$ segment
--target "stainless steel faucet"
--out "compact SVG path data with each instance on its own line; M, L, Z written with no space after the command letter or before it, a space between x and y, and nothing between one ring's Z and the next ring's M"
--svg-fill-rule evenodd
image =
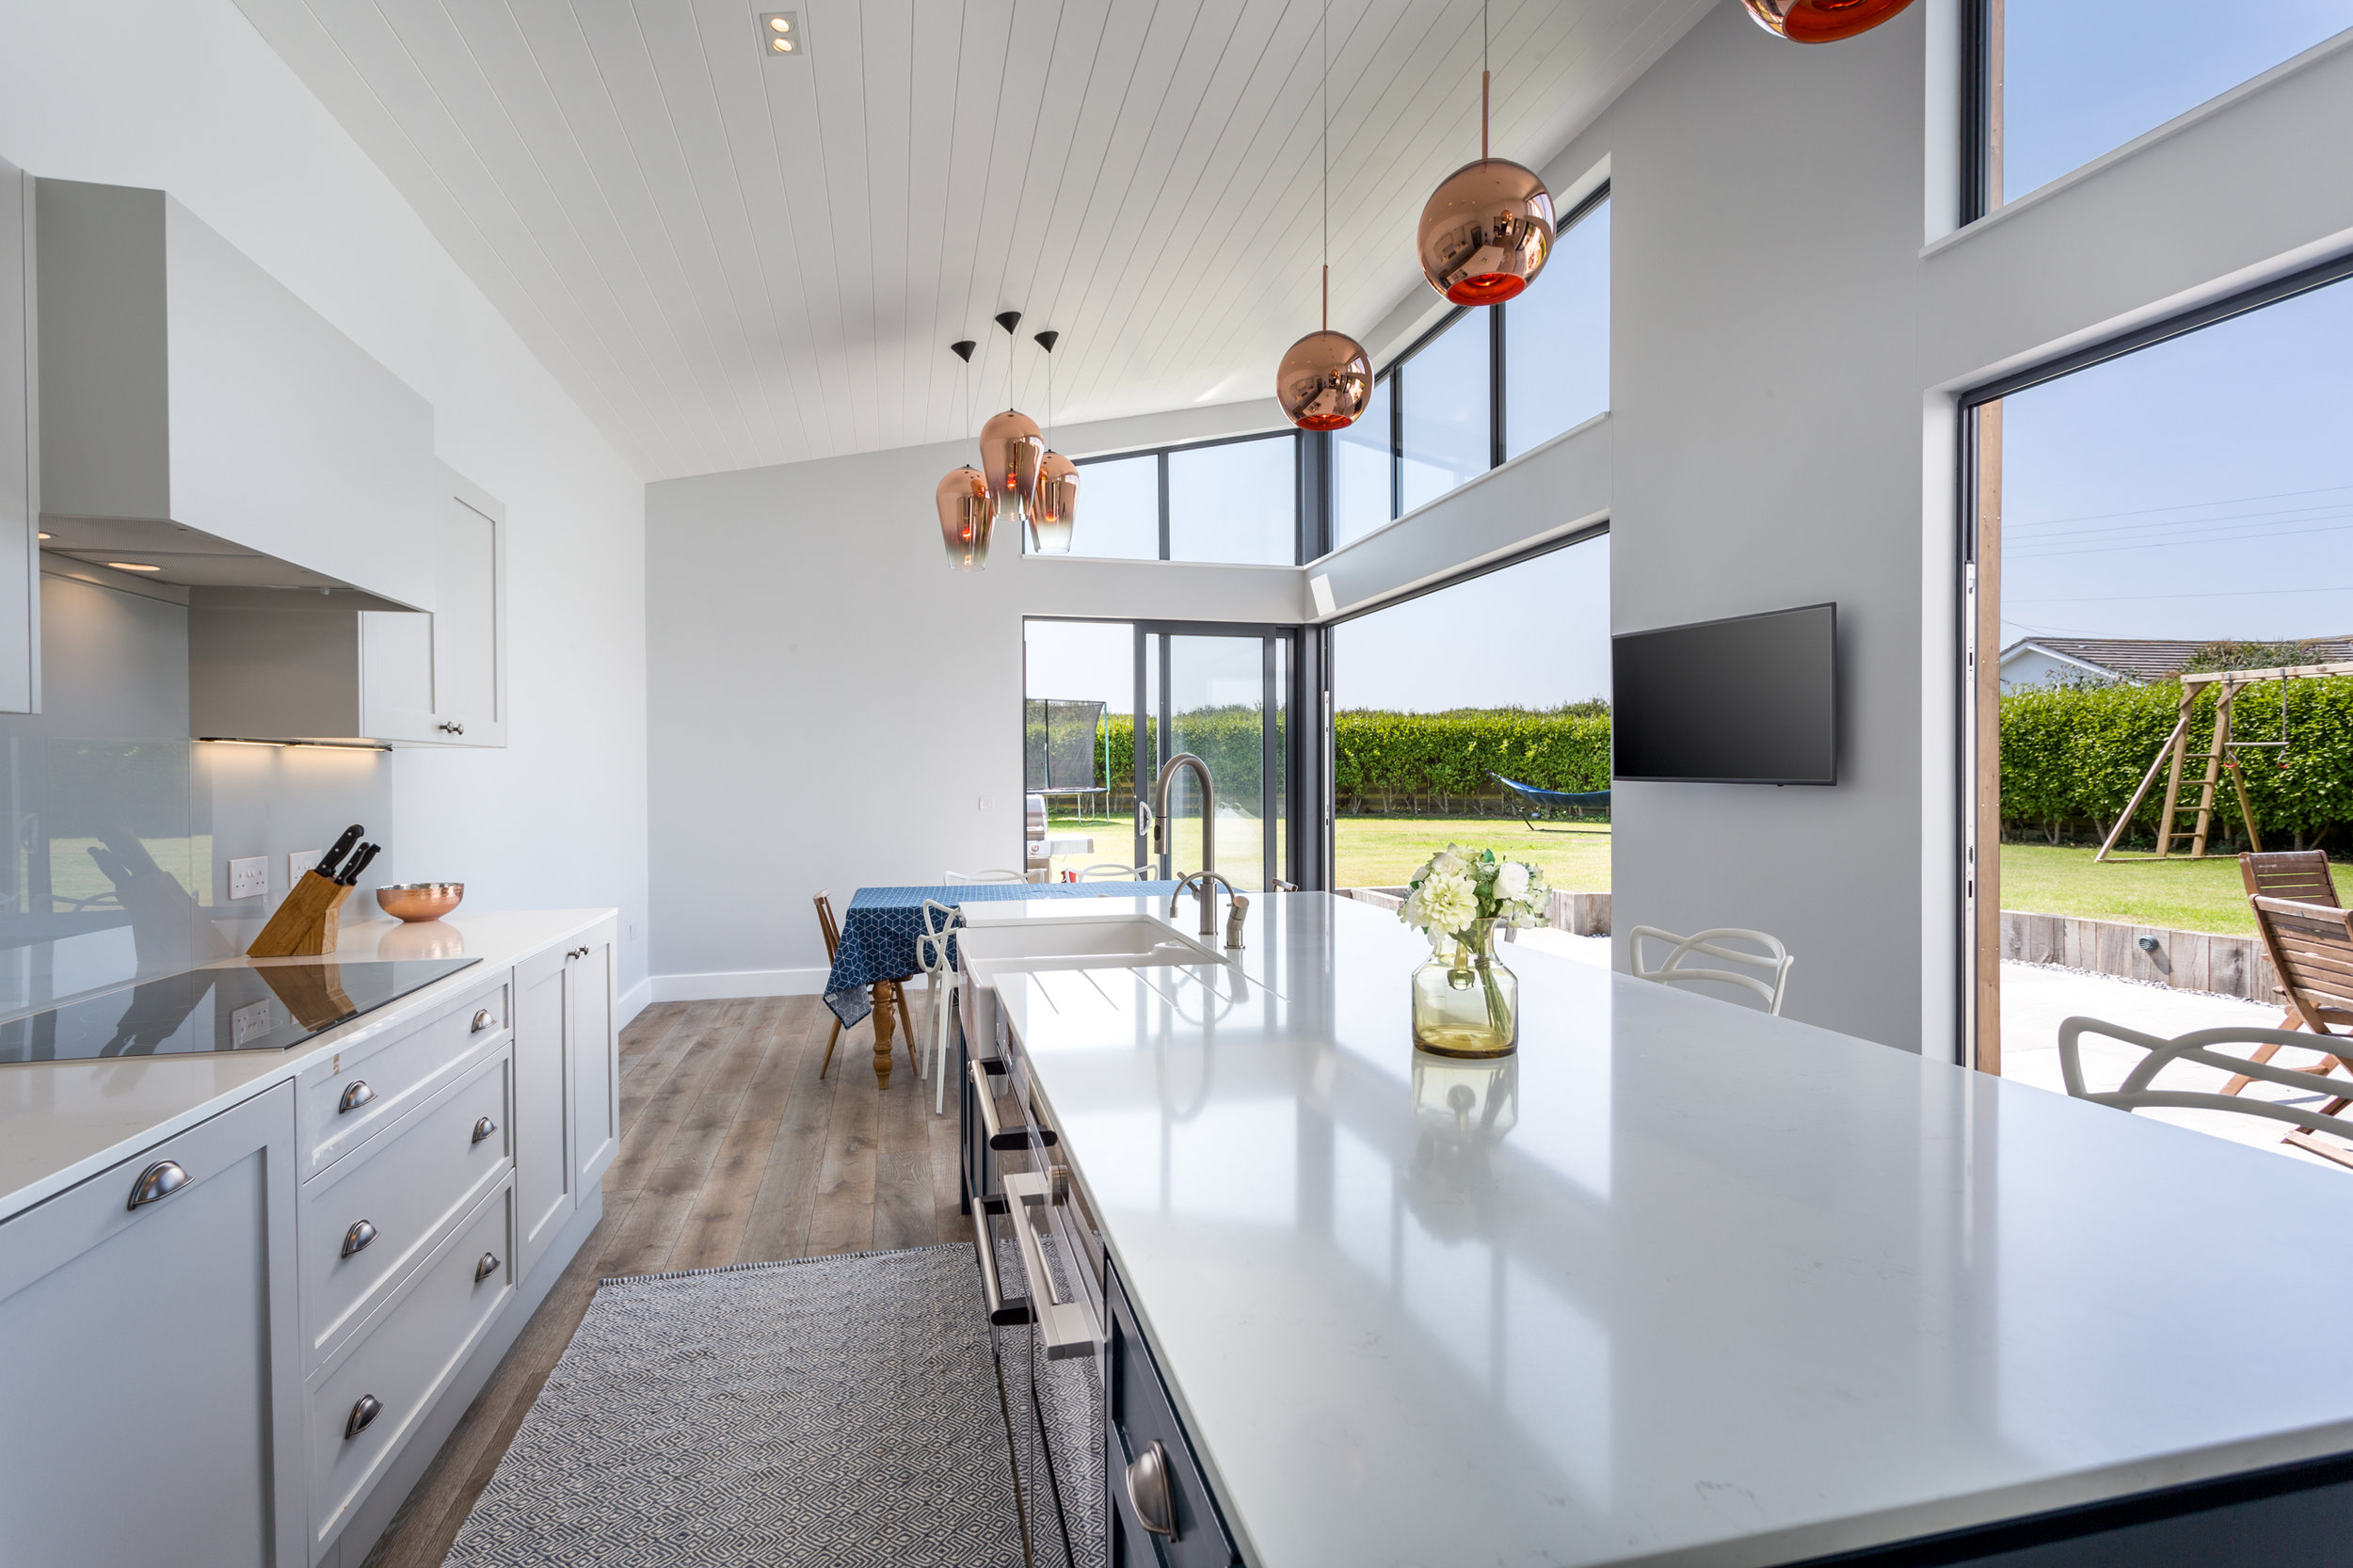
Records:
M1200 914L1198 935L1212 936L1214 929L1211 914L1213 895L1211 884L1224 886L1230 900L1225 943L1228 950L1243 949L1242 931L1250 901L1236 889L1228 880L1211 872L1204 871L1187 874L1172 893L1168 918L1175 919L1177 903L1188 888L1194 888Z
M1191 753L1179 753L1169 758L1159 770L1154 791L1153 816L1153 852L1165 856L1171 850L1169 806L1173 776L1181 768L1190 767L1198 776L1202 793L1202 872L1215 872L1214 833L1216 792L1209 768L1199 757ZM1212 930L1205 912L1201 931L1207 935Z

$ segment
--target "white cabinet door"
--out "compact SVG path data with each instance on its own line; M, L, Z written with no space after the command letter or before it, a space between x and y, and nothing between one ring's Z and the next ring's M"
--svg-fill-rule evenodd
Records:
M614 1030L615 984L613 929L609 922L576 945L568 964L568 1031L572 1083L575 1192L588 1192L617 1154L617 1050Z
M568 1126L567 1005L571 949L554 949L521 962L515 969L513 1134L517 1175L518 1278L526 1278L572 1214L575 1203Z
M40 710L38 536L39 488L38 391L32 179L0 159L0 712L32 712Z
M433 533L436 609L431 613L359 613L364 701L361 733L384 741L502 747L505 743L504 533L504 507L475 487L445 470L443 488L451 493L437 497Z
M0 1224L0 1564L173 1564L175 1568L279 1568L305 1562L300 1354L296 1313L294 1087L282 1083ZM143 1180L171 1189L132 1208Z

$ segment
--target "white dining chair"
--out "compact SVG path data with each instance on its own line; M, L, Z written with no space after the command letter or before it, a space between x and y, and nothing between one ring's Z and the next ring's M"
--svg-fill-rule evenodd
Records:
M2144 1107L2225 1112L2284 1123L2292 1128L2281 1141L2341 1165L2353 1169L2353 1149L2321 1142L2313 1134L2321 1130L2353 1142L2353 1123L2335 1113L2346 1108L2347 1080L2280 1065L2267 1056L2281 1048L2326 1051L2312 1033L2249 1026L2227 1026L2189 1032L2169 1040L2080 1015L2064 1019L2058 1031L2058 1054L2064 1085L2069 1096L2130 1112ZM2162 1071L2181 1062L2229 1073L2235 1081L2265 1080L2321 1098L2320 1107L2286 1104L2235 1094L2150 1086ZM2142 1048L2150 1053L2128 1072L2116 1090L2094 1093L2087 1087L2080 1060L2081 1037L2089 1032ZM2269 1048L2268 1051L2240 1056L2216 1048L2234 1046Z
M1020 883L1043 884L1045 875L1044 872L1028 872L1006 869L987 869L970 872L946 872L943 880L946 885L969 885Z
M1685 937L1653 927L1638 925L1630 930L1629 956L1636 977L1662 984L1720 983L1753 991L1766 1002L1766 1011L1776 1016L1781 1012L1788 971L1794 963L1782 943L1769 934L1742 928L1711 928ZM1671 950L1663 962L1655 967L1647 966L1642 952L1645 938L1667 944ZM1691 961L1695 957L1741 966L1757 973L1703 967ZM1745 941L1765 951L1757 953L1724 945L1728 941Z
M954 1016L956 975L951 960L950 933L963 923L960 910L926 898L921 908L923 930L916 938L918 958L928 980L926 1027L934 1048L931 1074L935 1086L935 1114L943 1114L949 1021ZM920 1055L917 1068L921 1075Z
M1151 879L1151 868L1104 862L1084 867L1080 873L1080 881L1118 880L1132 880L1143 881Z

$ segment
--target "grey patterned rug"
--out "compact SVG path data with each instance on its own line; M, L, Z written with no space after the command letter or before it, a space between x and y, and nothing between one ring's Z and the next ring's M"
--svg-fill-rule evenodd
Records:
M896 1568L1016 1568L1024 1561L1004 1416L977 1271L969 1245L951 1245L606 1280L452 1547L449 1568L536 1568L576 1563L619 1568L702 1565L892 1564Z

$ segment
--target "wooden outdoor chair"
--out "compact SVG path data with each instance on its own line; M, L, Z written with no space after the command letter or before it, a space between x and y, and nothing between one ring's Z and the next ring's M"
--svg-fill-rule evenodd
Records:
M2250 899L2265 949L2278 974L2289 1006L2279 1027L2281 1032L2300 1032L2333 1039L2353 1024L2353 912L2335 905L2253 895ZM2347 1064L2340 1057L2313 1045L2324 1054L2311 1072L2323 1077ZM2288 1039L2264 1043L2252 1058L2266 1063ZM2233 1077L2223 1093L2238 1094L2250 1080L2248 1074ZM2331 1116L2353 1101L2342 1096L2331 1100L2324 1112Z
M829 969L837 958L840 940L840 928L829 900L829 891L821 891L813 900L827 952ZM915 1032L904 1000L904 988L890 982L888 994L874 999L877 1006L897 1005L909 1053L919 1079L921 1075L921 1064L917 1050ZM833 1019L825 1054L821 1066L820 1079L824 1078L843 1027L837 1014Z
M2353 1024L2353 972L2332 983L2329 978L2336 966L2326 955L2345 939L2343 929L2325 913L2342 909L2325 852L2308 850L2242 854L2239 857L2244 885L2255 911L2262 940L2282 987L2286 1008L2278 1029L2335 1033L2327 1023ZM2275 937L2294 936L2296 951L2309 954L2301 963L2310 982L2307 995L2299 1000ZM2267 924L2262 902L2265 900L2285 902L2312 913L2285 915ZM2251 1055L2255 1062L2269 1062L2280 1047L2267 1043ZM2242 1074L2226 1084L2225 1094L2238 1094L2251 1080ZM2314 1071L2326 1073L2344 1064L2332 1055Z

